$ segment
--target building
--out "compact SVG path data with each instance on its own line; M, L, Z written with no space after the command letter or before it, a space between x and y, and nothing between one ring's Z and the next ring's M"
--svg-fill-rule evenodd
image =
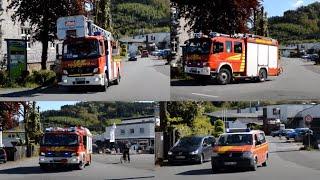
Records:
M33 31L29 24L27 23L23 25L18 22L13 22L11 18L12 14L13 14L13 10L6 10L11 1L4 0L0 0L0 42L1 40L0 47L0 62L6 61L7 57L7 45L5 39L24 39L28 40L27 45L27 56L28 70L30 71L35 70L39 70L41 67L41 60L42 44L39 42L33 42L32 35ZM49 42L48 55L48 67L53 64L56 58L56 53L55 44Z
M131 144L137 144L140 146L145 148L154 146L155 132L155 127L156 117L154 116L150 116L146 117L143 117L126 119L122 119L122 120L121 124L117 124L116 126L115 133L115 141L117 142L121 142L130 141ZM104 140L110 140L110 131L112 127L113 126L108 126L110 127L106 127L105 132L103 135Z
M295 56L299 53L304 54L314 54L319 52L320 50L320 43L305 43L301 44L293 44L282 46L279 47L282 56L285 57L291 57Z
M119 41L123 43L128 45L128 52L131 53L135 53L139 50L140 46L142 48L147 48L147 45L150 49L154 50L159 49L168 49L170 44L170 33L165 32L161 32L159 33L152 33L140 35L138 35L131 37L125 37L120 39Z
M312 129L315 132L319 134L320 134L320 105L314 105L314 106L307 108L297 113L295 117L291 120L288 123L289 126L293 128L300 127L308 127Z

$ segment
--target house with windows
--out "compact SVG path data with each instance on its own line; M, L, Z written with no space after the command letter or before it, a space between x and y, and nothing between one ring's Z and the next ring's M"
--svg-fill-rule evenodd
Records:
M116 125L115 134L115 141L118 142L124 142L128 141L132 144L136 144L145 149L148 147L153 147L154 145L155 133L155 125L157 118L154 116L148 116L146 117L140 117L136 118L122 119L121 123ZM106 127L105 132L102 136L103 139L99 139L102 140L110 140L110 132L112 128L112 126L108 126L110 127Z
M16 22L12 21L11 17L14 13L13 10L6 10L12 0L0 0L0 39L1 43L0 44L0 63L7 60L7 45L5 39L22 39L27 40L27 57L28 69L31 73L32 70L39 70L41 67L41 62L42 44L32 39L33 30L28 23L22 24L16 20ZM54 62L56 58L56 53L55 44L49 42L47 67L49 68Z

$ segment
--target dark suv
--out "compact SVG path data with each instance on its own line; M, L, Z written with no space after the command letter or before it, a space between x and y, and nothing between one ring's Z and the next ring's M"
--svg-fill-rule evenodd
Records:
M179 140L170 150L168 153L168 158L169 164L177 163L194 162L201 164L205 161L209 161L211 160L212 152L212 146L214 146L215 140L215 138L211 136L187 136L189 137L184 137Z
M7 155L5 150L6 149L0 148L0 162L6 163L7 161Z

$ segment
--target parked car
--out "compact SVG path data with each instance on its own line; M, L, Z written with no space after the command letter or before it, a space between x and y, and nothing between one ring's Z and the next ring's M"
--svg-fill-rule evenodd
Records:
M294 139L296 142L302 142L304 137L309 134L312 135L313 135L313 131L309 129L305 129L307 130L302 130L298 132Z
M149 54L147 50L143 50L141 54L141 58L148 57L149 57Z
M259 130L251 130L249 128L247 132L240 131L238 132L233 131L220 135L218 142L213 149L213 153L211 162L212 164L212 169L214 173L220 169L233 167L242 168L250 168L250 170L255 171L258 165L267 166L269 148L269 144L266 140L264 132Z
M159 56L160 52L159 50L155 50L157 51L153 51L152 50L151 55L155 56Z
M1 148L0 149L0 162L5 163L7 162L7 155L5 149Z
M301 135L306 133L307 132L311 130L308 128L297 128L295 129L293 130L295 131L289 132L287 133L286 138L287 140L291 139L295 139L297 135L298 136L302 136Z
M170 150L168 153L168 158L169 164L187 162L195 162L200 164L204 162L205 161L209 161L211 160L212 152L212 146L214 146L215 142L215 138L212 136L187 136L189 137L184 137L179 140Z
M272 137L281 136L286 136L288 132L289 133L295 131L292 129L280 129L282 130L272 131L271 134Z

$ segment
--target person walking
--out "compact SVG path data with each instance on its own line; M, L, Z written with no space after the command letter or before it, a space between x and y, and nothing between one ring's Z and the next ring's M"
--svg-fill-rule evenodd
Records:
M130 150L130 143L128 142L126 142L124 146L123 153L123 159L128 162L130 163L130 152L129 154Z

